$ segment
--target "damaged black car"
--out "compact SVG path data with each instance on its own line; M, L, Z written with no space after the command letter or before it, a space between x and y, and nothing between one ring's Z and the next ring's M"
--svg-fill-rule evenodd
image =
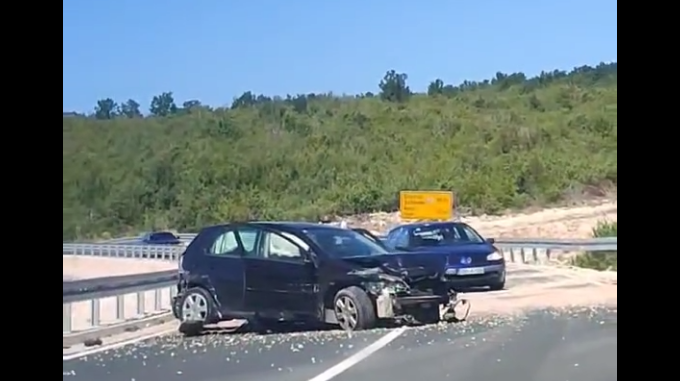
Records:
M361 232L332 226L298 222L250 222L219 225L204 228L191 243L179 260L179 281L173 303L173 313L180 322L180 332L189 335L198 334L207 326L231 319L245 319L252 325L265 326L279 322L321 323L335 325L347 331L370 329L385 321L421 324L465 320L469 311L469 303L459 298L446 281L442 262L432 257L409 253L390 252L384 245Z

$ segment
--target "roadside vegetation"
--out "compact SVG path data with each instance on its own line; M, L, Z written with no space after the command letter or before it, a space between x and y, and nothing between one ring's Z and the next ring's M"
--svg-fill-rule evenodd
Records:
M579 267L589 268L599 270L610 270L617 271L617 251L606 251L602 252L587 252L572 259L572 264ZM593 238L604 237L617 237L617 222L609 222L605 221L599 223L593 230Z
M341 215L398 209L397 191L407 189L455 191L459 204L478 213L493 213L530 204L551 203L586 189L604 189L617 186L617 63L580 67L570 72L550 71L529 79L523 73L498 74L491 80L449 85L440 80L433 81L424 95L411 92L406 74L389 71L379 83L374 93L346 96L319 94L272 97L247 92L235 99L229 107L211 108L193 99L177 105L170 91L153 97L148 115L142 115L138 101L99 100L92 115L63 114L63 240L71 240L167 228L190 232L203 225L221 221L254 218L265 219L315 219L322 215Z

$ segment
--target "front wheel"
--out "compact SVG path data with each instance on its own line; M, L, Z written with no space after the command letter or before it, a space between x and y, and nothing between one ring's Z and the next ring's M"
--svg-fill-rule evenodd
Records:
M496 282L489 285L489 289L492 291L499 291L504 289L505 287L505 280L501 280L503 281Z
M341 290L337 293L334 299L334 308L336 319L341 328L346 331L353 331L373 328L376 325L377 319L373 302L364 290L356 286L352 286Z
M505 288L506 278L506 274L503 270L501 274L498 278L498 279L489 285L489 289L492 291L499 291L504 289Z

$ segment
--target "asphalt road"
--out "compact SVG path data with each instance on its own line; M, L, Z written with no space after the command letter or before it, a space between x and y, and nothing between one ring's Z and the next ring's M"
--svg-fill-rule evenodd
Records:
M613 381L617 379L617 311L613 309L578 308L580 309L535 311L523 316L478 318L460 325L442 325L392 330L373 330L349 335L338 331L258 335L214 334L192 339L185 339L178 336L166 336L73 360L63 362L63 380L81 381L161 381L176 380L199 381L328 381L353 381L360 380L383 381L448 379L462 381L487 381L494 380L517 381Z

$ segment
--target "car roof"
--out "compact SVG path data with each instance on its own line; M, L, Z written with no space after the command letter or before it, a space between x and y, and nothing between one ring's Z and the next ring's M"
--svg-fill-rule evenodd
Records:
M310 222L296 221L253 221L249 224L255 224L275 226L285 227L286 228L299 230L313 228L328 228L339 229L339 227L331 225L314 223Z
M282 228L288 230L301 230L314 228L315 229L343 229L339 227L334 225L313 223L314 222L294 221L247 221L245 222L241 222L242 224L263 225L268 225L274 227ZM235 222L231 223L227 223L215 225L215 227L221 226L224 227L229 226L235 224L239 224L239 222Z
M449 225L463 225L467 226L467 224L463 222L459 221L421 221L417 222L408 223L396 226L389 231L394 230L398 228L407 228L411 229L425 227L435 227Z

